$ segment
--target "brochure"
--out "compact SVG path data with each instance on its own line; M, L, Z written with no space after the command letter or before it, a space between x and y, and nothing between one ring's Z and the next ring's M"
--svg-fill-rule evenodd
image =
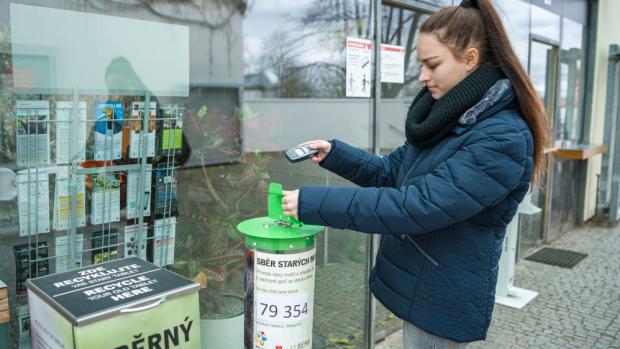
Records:
M23 170L18 172L17 177L19 224L19 235L22 237L50 232L49 197L49 174L46 172L36 172L36 170Z
M58 230L63 230L70 229L71 215L71 181L68 167L58 167L56 174L56 180L54 200L53 223L53 229ZM75 209L76 220L75 227L81 227L85 226L85 176L75 176L73 179L75 185L76 197L74 210Z
M176 217L171 217L155 220L154 225L155 229L154 236L153 263L161 267L175 263L174 262L175 232L176 232Z
M165 104L163 111L163 117L161 121L161 126L162 132L161 136L160 151L161 155L170 156L180 151L182 147L182 135L183 113L184 108L177 104Z
M147 242L148 224L144 222L141 229L140 229L138 224L134 225L125 226L124 243L124 257L129 257L136 256L142 259L146 260L147 250Z
M133 219L138 217L138 212L137 208L138 202L138 184L139 180L142 180L144 190L143 191L142 198L143 216L150 216L151 186L152 165L148 164L146 166L146 175L142 177L142 172L139 170L128 171L127 198L127 219Z
M49 101L37 100L17 100L15 109L16 119L16 132L17 166L33 166L39 164L50 164L50 143L49 120Z
M130 149L129 153L131 158L138 158L142 157L144 144L141 142L146 142L146 157L153 157L155 152L155 138L157 103L155 102L150 102L150 106L149 110L150 118L149 127L147 131L144 135L144 140L141 141L141 132L143 128L143 124L145 108L145 102L133 102L132 107L132 119L130 122Z
M123 102L98 102L96 105L95 139L95 160L115 160L121 158L122 135L123 121Z
M155 175L156 180L155 207L155 215L175 215L177 210L176 193L177 187L176 168L175 164L171 163L163 163L158 165Z
M91 240L91 244L92 250L91 255L92 263L95 264L115 259L118 257L118 252L117 243L118 239L117 236L118 234L117 229L110 229L106 231L96 231L92 233Z
M100 224L112 222L116 222L120 220L120 182L119 175L114 173L109 173L107 174L100 174L95 176L91 176L92 180L91 213L91 224Z
M85 160L86 140L87 106L87 102L79 102L77 111L76 120L72 120L73 106L73 102L62 101L56 103L56 164L68 164L72 162L81 162Z
M65 235L56 237L55 241L56 269L55 273L64 272L73 269L78 268L82 266L82 259L84 236L83 234L76 234L75 238L73 262L70 262L70 250L69 237Z
M18 325L19 343L18 348L31 348L31 327L30 320L29 305L27 304L17 306L17 319ZM26 288L20 292L17 294L26 294Z
M25 283L28 278L32 278L47 275L49 274L48 243L44 241L36 243L16 245L13 248L16 265L16 294L20 295L25 293L26 289Z

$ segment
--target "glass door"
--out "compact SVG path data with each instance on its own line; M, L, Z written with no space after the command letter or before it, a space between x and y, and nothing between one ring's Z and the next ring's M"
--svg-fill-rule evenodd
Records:
M378 99L378 112L377 147L380 154L385 155L402 145L405 139L405 132L403 127L409 105L413 99L423 87L418 81L420 67L416 57L416 49L420 27L432 13L429 9L409 4L402 1L383 1L380 14L381 18L380 36L382 45L388 45L392 48L401 49L403 53L403 71L402 82L397 82L393 80L381 82L381 95ZM374 321L375 341L378 341L401 329L403 324L402 320L396 317L379 302L376 301ZM431 4L439 6L446 5L439 1L430 1ZM377 240L375 244L378 249L382 242Z
M619 190L617 181L613 180L618 170L619 152L620 144L618 144L618 119L620 119L620 45L612 44L609 49L609 62L607 76L607 88L605 118L605 131L603 143L609 145L609 152L602 155L602 164L600 182L598 196L598 206L596 210L608 208L608 217L611 222L616 222L620 217L620 209Z
M530 35L530 52L528 68L530 77L540 102L544 105L550 127L553 128L556 111L557 98L556 98L559 58L559 45L555 42L536 35ZM549 156L546 173L536 186L532 188L531 200L533 204L543 209L543 213L530 216L521 216L519 228L519 235L518 258L524 257L531 250L541 244L547 237L551 207L551 184L553 165L553 159Z

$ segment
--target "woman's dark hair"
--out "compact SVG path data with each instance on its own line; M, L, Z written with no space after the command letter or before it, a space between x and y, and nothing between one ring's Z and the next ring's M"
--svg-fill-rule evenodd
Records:
M529 78L514 52L500 19L490 0L465 0L461 5L444 8L430 16L421 26L420 33L435 34L438 40L449 48L457 59L462 59L465 50L471 47L478 49L480 63L488 62L497 65L511 82L517 96L520 112L532 132L534 140L534 171L533 182L537 183L545 171L545 148L549 146L550 136L549 127L543 104L540 102Z

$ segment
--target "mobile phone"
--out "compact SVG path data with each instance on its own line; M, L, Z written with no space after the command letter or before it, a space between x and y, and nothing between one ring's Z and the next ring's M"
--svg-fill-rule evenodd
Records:
M305 160L314 156L319 153L319 149L313 149L306 145L297 146L290 149L286 151L285 155L288 160L293 163Z

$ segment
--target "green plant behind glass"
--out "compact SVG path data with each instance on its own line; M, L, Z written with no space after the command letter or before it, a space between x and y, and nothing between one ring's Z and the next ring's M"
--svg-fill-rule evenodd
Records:
M243 293L243 282L245 262L245 240L236 230L236 225L243 220L266 215L265 198L270 177L267 168L271 158L259 152L249 153L242 156L239 145L241 138L231 140L228 136L229 129L221 125L230 125L255 116L247 106L242 109L236 108L233 116L221 115L203 105L194 113L190 111L184 124L191 127L190 139L199 139L198 145L192 148L192 156L200 159L199 166L181 169L179 173L179 210L180 216L177 237L176 261L172 268L189 277L201 285L200 298L201 314L203 318L222 318L231 316L243 311L243 302L231 303L230 294L237 295L240 300ZM216 165L209 165L209 156L215 152L225 153L242 160L240 162Z

